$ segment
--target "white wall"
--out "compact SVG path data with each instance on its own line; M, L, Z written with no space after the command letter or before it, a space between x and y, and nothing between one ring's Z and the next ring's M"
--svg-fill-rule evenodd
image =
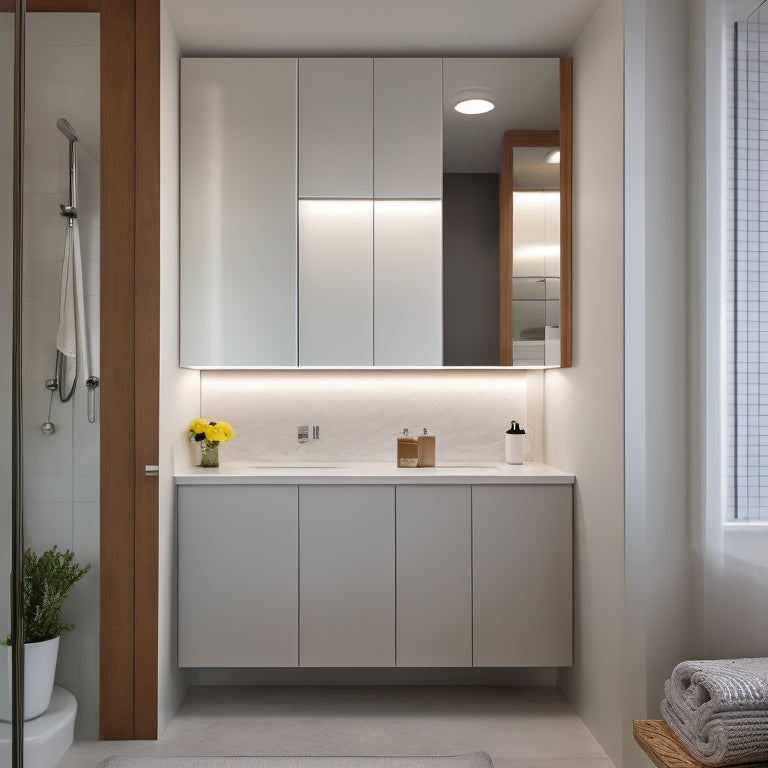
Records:
M60 280L66 222L58 213L60 203L68 201L68 143L55 127L58 116L67 118L78 134L79 212L90 354L94 374L99 372L99 14L37 14L27 15L26 116L23 335L24 438L24 544L39 552L54 545L74 550L78 563L90 562L94 568L73 591L64 606L64 621L76 623L76 629L62 637L55 681L73 692L79 703L76 731L77 738L93 738L97 735L99 654L99 423L89 424L86 415L86 396L81 377L72 401L62 404L55 395L51 417L57 432L47 437L39 428L48 417L49 395L43 384L54 373Z
M173 482L173 451L186 455L185 439L188 422L198 414L200 406L200 372L178 368L179 305L178 290L179 211L178 172L179 141L178 104L179 93L178 76L180 50L163 6L161 20L161 96L160 136L161 152L160 189L160 293L162 297L160 316L160 344L159 511L158 659L158 733L162 734L173 716L189 684L189 673L178 668L176 638L175 488Z
M624 539L623 314L622 164L623 50L624 18L621 2L603 0L572 49L574 64L574 138L573 367L544 373L545 462L575 474L574 501L574 582L575 592L574 667L560 670L558 680L561 688L611 759L618 765L621 755L623 669L622 664Z
M691 656L693 645L693 587L688 518L688 411L689 393L688 350L693 330L688 328L689 167L689 53L690 21L688 0L626 0L625 5L625 84L627 97L625 107L625 254L626 530L626 612L624 765L642 765L647 760L630 736L632 718L658 717L664 682L676 663Z

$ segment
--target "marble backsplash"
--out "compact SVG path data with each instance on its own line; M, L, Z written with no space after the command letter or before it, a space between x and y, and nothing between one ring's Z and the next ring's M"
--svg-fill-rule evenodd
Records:
M542 461L543 412L541 407L543 379L541 371L442 371L206 371L201 373L201 416L231 422L236 438L219 448L222 464L255 461L395 461L396 437L406 426L413 436L425 427L436 436L437 462L496 461L504 459L503 436L512 418L524 425L529 436L525 460ZM318 426L320 438L300 444L297 439L298 425ZM200 461L192 445L186 456L192 464Z

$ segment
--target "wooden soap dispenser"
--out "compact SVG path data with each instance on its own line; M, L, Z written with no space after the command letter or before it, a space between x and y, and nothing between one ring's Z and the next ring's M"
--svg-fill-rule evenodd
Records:
M397 437L397 468L415 468L418 464L418 457L419 443L416 437L409 437L407 428L405 428L401 436Z
M434 435L428 435L426 428L423 428L423 434L418 437L418 452L417 467L435 467L436 443Z

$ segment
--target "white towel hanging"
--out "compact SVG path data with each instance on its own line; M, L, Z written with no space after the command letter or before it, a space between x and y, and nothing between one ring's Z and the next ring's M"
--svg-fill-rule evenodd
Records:
M66 372L68 381L72 381L78 366L85 386L91 376L90 364L85 317L85 299L83 283L81 245L76 211L77 198L76 150L74 144L69 152L72 165L70 182L71 186L71 196L70 207L72 211L69 215L62 268L59 314L59 325L57 335L57 348L66 359Z

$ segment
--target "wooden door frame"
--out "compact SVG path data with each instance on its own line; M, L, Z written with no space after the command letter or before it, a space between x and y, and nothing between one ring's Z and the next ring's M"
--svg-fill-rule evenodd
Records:
M101 0L101 375L100 398L101 440L100 499L100 682L99 733L101 739L157 739L158 694L158 479L146 475L145 466L158 464L159 418L159 102L160 0Z

